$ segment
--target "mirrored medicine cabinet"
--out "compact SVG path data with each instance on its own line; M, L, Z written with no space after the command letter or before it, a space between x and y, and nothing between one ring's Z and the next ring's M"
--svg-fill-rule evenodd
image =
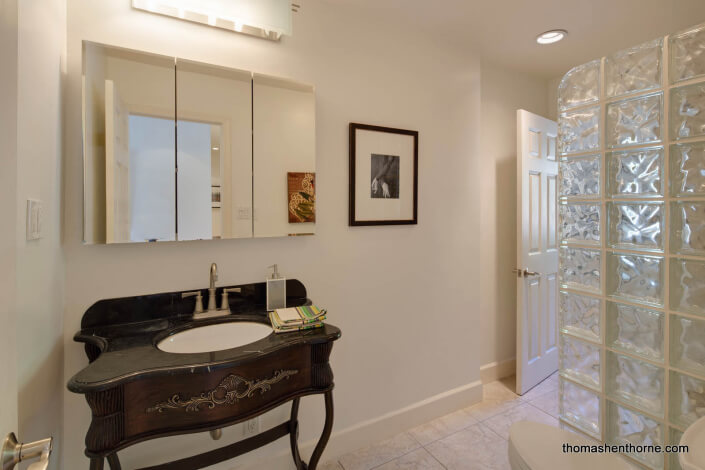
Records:
M315 97L313 86L255 73L84 41L83 49L84 241L89 244L151 242L285 236L313 234L315 229Z

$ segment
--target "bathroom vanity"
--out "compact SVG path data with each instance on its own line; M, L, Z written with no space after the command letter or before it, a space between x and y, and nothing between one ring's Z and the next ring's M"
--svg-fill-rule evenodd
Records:
M258 327L270 325L265 308L265 283L239 285L240 292L226 296L229 314L217 318L193 320L195 297L183 298L181 292L102 300L90 307L83 316L80 330L74 340L83 343L90 363L69 381L68 387L72 392L84 394L92 413L92 421L86 435L86 455L90 460L90 469L102 469L106 458L112 470L120 469L117 452L136 443L160 437L216 430L250 419L291 401L291 415L289 420L259 434L208 452L143 469L198 469L230 459L288 435L294 461L298 469L315 469L330 435L333 421L333 374L328 360L334 343L341 335L340 329L330 325L299 332L276 334ZM301 460L297 444L299 399L312 393L325 395L326 419L323 432L308 464ZM310 305L304 285L296 280L287 280L287 306ZM203 351L199 330L213 338L211 351ZM217 299L222 299L222 288L217 288ZM243 334L238 345L238 332L241 325ZM172 351L202 351L198 352L166 352L159 347Z

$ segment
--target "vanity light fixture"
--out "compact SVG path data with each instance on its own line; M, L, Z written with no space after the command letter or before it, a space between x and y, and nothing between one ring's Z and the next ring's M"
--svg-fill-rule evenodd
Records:
M136 9L199 23L276 41L280 39L282 35L292 35L292 11L297 11L299 5L292 5L291 0L132 0L132 6Z
M568 34L566 30L558 29L544 32L537 36L536 41L539 44L543 45L555 43L560 41L565 38Z

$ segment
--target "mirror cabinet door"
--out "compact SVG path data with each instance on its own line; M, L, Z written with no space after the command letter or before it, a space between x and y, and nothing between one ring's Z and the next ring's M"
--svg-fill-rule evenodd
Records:
M84 243L117 243L176 240L176 216L175 209L176 193L174 163L175 147L175 103L174 58L142 53L84 42L83 53L84 173Z
M314 234L315 230L315 99L313 87L284 79L253 74L253 183L254 237L276 237Z
M313 234L315 225L315 98L312 86L244 71L97 44L84 41L83 52L84 226L84 243L117 243L285 236Z
M252 238L252 72L231 69L184 60L177 59L176 71L177 95L177 198L178 240L234 238Z

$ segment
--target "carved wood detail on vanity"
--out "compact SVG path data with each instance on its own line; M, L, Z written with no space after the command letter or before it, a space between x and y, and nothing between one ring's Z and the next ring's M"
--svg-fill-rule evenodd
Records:
M241 399L253 397L256 392L263 394L270 390L273 385L298 373L298 370L279 370L274 372L271 378L249 380L238 375L231 374L224 378L216 388L182 401L180 394L175 394L165 401L159 403L147 409L147 413L182 409L188 412L197 412L203 409L212 409L218 406L227 406L235 404Z
M263 357L242 366L218 368L212 367L210 371L197 372L181 371L169 376L150 378L125 384L125 399L130 405L125 412L125 427L127 437L168 429L172 430L188 428L200 425L212 426L217 423L227 423L238 417L256 412L274 402L278 402L293 394L311 387L310 345L303 345L290 348L270 357ZM230 375L250 378L271 377L273 372L272 364L276 364L276 370L298 370L264 394L257 393L245 400L239 400L227 406L201 406L198 413L150 412L151 408L177 393L183 398L200 397L204 391L219 390L221 400L225 397L226 391L219 388L224 378Z

